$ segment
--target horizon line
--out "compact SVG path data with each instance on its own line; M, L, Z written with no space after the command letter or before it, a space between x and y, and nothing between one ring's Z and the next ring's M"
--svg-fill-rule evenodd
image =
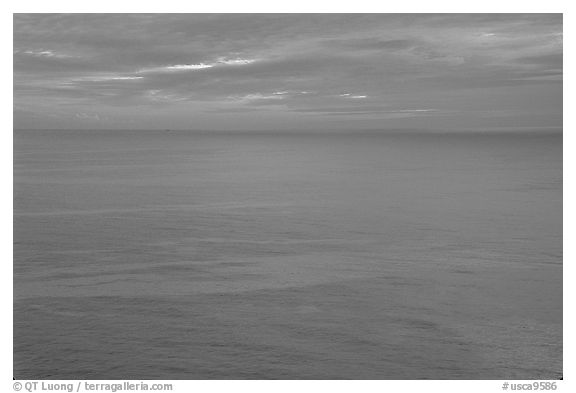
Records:
M13 127L13 131L64 131L87 132L122 131L156 132L160 131L167 132L185 132L206 133L210 132L231 133L284 133L288 132L299 133L343 133L366 132L399 133L417 132L420 133L473 133L496 132L563 132L563 126L553 126L541 127L529 126L527 127L493 127L471 128L433 129L411 128L393 128L387 129L379 128L345 129L198 129L176 128L72 128L17 128Z

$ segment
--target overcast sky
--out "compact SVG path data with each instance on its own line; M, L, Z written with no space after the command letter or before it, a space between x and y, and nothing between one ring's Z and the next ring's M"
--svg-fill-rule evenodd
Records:
M533 127L552 128L562 126L562 18L560 14L424 15L413 14L265 15L244 14L228 15L189 14L125 15L112 14L62 15L19 14L14 16L14 122L16 128L147 129L295 129L476 129L510 127Z

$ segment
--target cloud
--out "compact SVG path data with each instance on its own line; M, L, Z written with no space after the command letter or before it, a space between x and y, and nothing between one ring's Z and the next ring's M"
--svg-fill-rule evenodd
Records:
M560 124L562 73L562 16L553 14L448 14L352 14L324 15L240 14L234 15L140 14L16 14L14 18L14 102L21 110L16 117L20 119L53 112L67 111L63 118L73 118L75 113L99 113L102 125L114 117L138 118L144 110L155 115L158 122L197 117L203 114L229 113L231 128L242 126L232 120L232 113L249 113L255 115L252 125L258 123L258 113L305 125L300 117L306 114L349 116L362 128L362 118L379 114L407 118L427 115L439 122L441 116L459 118L461 123L481 117L479 107L493 109L504 106L511 116L532 113ZM147 121L136 121L135 126L148 127ZM182 120L181 127L187 127L189 122Z
M245 65L253 63L257 60L253 59L243 59L239 58L231 59L224 58L220 58L215 62L215 66L220 64L225 65Z
M235 100L245 101L264 100L280 100L284 98L283 95L273 93L268 95L259 93L255 93L253 94L249 94L242 96L233 96L229 97L230 99Z
M534 65L552 68L557 69L562 69L563 61L563 53L553 53L551 54L546 54L531 56L521 57L516 59L516 62L524 64Z
M411 49L421 44L420 40L412 39L382 39L375 37L368 37L366 38L358 38L331 40L327 40L322 43L325 45L343 50L364 51L395 51Z
M74 82L97 82L110 81L139 80L145 78L142 76L134 76L112 75L99 75L95 76L85 76L74 78L69 79Z
M435 109L393 109L380 106L361 105L363 106L349 107L334 107L312 108L308 108L294 109L296 112L329 115L356 115L354 116L363 115L381 115L385 116L394 115L400 115L404 117L416 116L428 114L435 114L440 112Z
M165 68L161 68L158 70L175 71L198 70L201 69L210 68L214 66L211 64L207 64L201 63L199 64L180 64L169 66L163 67Z
M75 56L61 53L57 53L51 50L33 50L27 49L29 50L17 50L13 53L17 54L21 54L27 56L45 57L50 58L71 58Z
M208 69L215 67L228 66L242 66L254 63L257 59L248 59L236 58L230 59L223 57L219 57L216 61L210 62L206 62L182 64L178 64L156 67L141 69L137 71L138 74L155 73L177 72L194 71Z

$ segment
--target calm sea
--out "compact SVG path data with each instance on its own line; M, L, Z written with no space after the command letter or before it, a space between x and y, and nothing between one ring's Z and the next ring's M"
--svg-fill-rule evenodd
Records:
M14 376L18 379L545 379L562 377L562 134L424 134L340 133L336 134L144 132L128 131L16 131L14 149Z

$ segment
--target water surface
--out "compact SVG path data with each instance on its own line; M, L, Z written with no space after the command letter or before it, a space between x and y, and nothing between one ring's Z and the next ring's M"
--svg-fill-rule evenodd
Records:
M294 134L103 131L15 131L14 156L14 376L18 379L457 379L548 379L562 376L562 134L382 134L376 133Z

